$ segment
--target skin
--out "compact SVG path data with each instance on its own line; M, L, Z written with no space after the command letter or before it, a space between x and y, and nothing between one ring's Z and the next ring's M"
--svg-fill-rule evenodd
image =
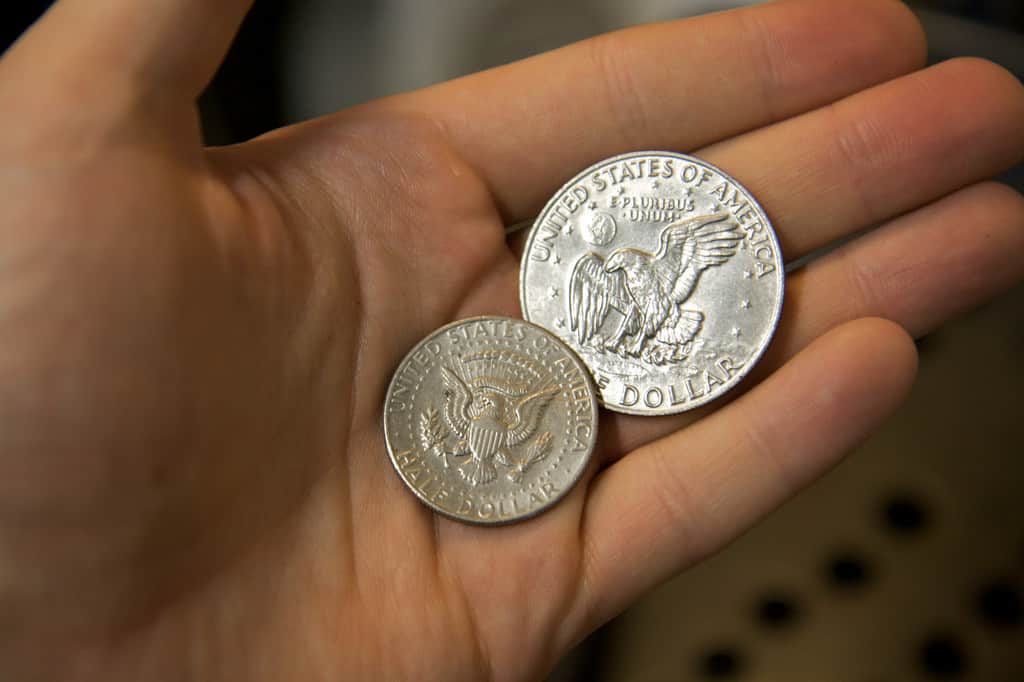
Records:
M1010 75L990 63L962 59L921 70L926 52L919 26L901 4L887 0L792 1L615 33L493 71L377 102L226 149L202 149L194 104L247 8L248 0L63 0L0 61L0 325L0 678L26 680L529 680L541 677L570 646L657 584L713 552L826 470L874 429L904 399L917 367L912 339L1017 283L1024 268L1024 200L1008 188L984 181L1024 155L1024 91ZM667 149L697 154L737 176L767 207L789 260L873 225L878 227L790 276L783 318L773 346L740 396L692 414L660 419L606 416L593 469L556 509L527 523L497 529L468 527L433 516L404 489L386 461L379 410L390 373L413 343L448 321L475 314L515 314L518 261L502 227L530 217L563 180L597 159L634 149Z

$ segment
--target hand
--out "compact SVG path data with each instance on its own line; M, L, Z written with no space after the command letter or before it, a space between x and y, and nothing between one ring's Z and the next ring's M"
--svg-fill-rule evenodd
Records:
M238 147L202 150L194 104L246 9L249 0L63 0L0 61L0 179L4 200L0 215L0 678L27 680L155 680L530 679L539 677L574 643L654 585L714 551L832 465L898 406L916 371L911 339L1016 283L1024 270L1024 200L1004 186L981 182L1024 155L1024 90L1001 68L976 60L957 60L920 71L925 51L920 29L903 5L887 0L793 1L615 33L506 67L278 131ZM694 152L736 176L766 205L789 261L874 225L872 230L791 275L777 339L742 396L696 415L654 419L605 415L593 469L559 506L530 522L503 528L473 528L433 516L406 491L388 464L380 424L384 390L394 367L414 342L444 323L475 314L517 315L518 258L506 242L504 226L531 217L563 180L600 158L638 148Z

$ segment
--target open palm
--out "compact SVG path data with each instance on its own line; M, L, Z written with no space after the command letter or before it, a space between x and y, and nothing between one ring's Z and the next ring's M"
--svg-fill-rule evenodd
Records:
M0 678L155 680L529 679L541 676L571 645L657 583L714 551L835 462L897 406L913 378L916 357L910 339L1015 283L1024 269L1024 201L1009 189L982 181L1024 155L1024 93L1013 78L992 64L964 59L917 72L925 52L919 28L901 4L885 0L829 2L798 0L611 34L520 63L279 131L238 147L202 150L194 105L249 3L245 0L62 0L0 63L0 188L0 279ZM454 319L477 314L517 315L518 260L503 227L531 217L560 182L599 158L639 148L696 153L734 175L766 205L789 261L875 225L875 229L790 275L781 329L741 397L694 415L652 419L606 416L592 469L566 499L536 520L503 528L472 528L433 515L404 489L387 462L381 427L382 393L399 358L426 333Z

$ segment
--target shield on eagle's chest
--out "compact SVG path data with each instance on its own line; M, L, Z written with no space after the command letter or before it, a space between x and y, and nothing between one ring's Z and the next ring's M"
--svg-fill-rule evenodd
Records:
M480 459L490 459L504 443L507 433L507 429L497 421L490 419L481 419L470 423L467 436L470 448L474 455Z

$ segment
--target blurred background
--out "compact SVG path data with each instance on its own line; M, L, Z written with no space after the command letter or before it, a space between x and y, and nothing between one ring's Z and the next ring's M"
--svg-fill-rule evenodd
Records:
M775 682L888 682L910 680L1024 681L1024 421L1019 396L1024 383L1024 286L920 341L921 375L909 403L880 432L829 475L714 558L665 585L576 648L550 677L556 682L752 680ZM215 145L244 140L268 130L377 97L454 77L627 25L704 13L749 3L730 0L258 0L227 61L201 103L207 139ZM933 62L959 55L983 55L1024 76L1024 0L936 0L911 3L927 28ZM12 42L50 3L30 0L6 0L0 8L0 48ZM1016 168L1003 178L1024 191L1024 169Z

